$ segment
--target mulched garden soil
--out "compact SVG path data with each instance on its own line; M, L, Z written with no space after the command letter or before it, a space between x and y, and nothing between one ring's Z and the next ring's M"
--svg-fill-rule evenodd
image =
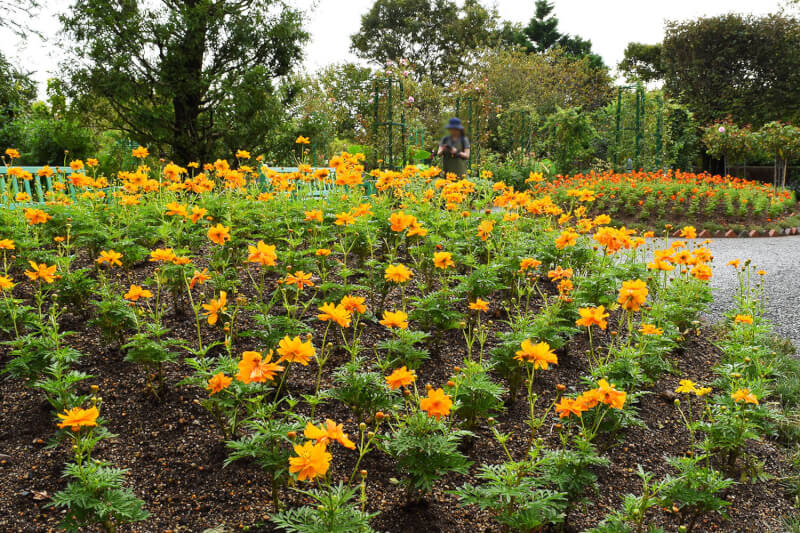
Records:
M91 384L99 385L107 428L118 437L101 443L94 455L129 470L127 483L144 502L151 515L145 522L120 527L119 532L198 532L224 524L230 531L270 532L276 529L267 521L272 509L268 477L256 464L240 462L223 467L227 452L211 416L197 403L207 394L204 390L176 385L191 372L185 364L169 365L166 372L167 392L158 402L146 389L144 370L124 361L119 346L110 346L80 316L68 315L61 329L77 332L69 342L85 355L75 367L96 377L83 383L86 392ZM625 493L640 494L641 484L635 469L640 465L659 479L671 472L664 458L683 454L688 449L688 434L673 403L675 387L682 376L705 384L713 380L712 368L720 356L709 327L690 334L682 348L671 356L677 372L661 379L639 400L639 416L645 425L624 430L617 441L596 441L611 462L609 468L597 468L598 484L586 494L588 500L569 511L565 532L578 532L597 524L608 512L618 509ZM46 447L56 431L54 414L42 394L18 380L2 378L0 392L0 532L55 532L64 511L45 506L52 495L66 485L60 474L71 455L68 444ZM502 530L487 512L458 505L456 497L447 493L466 482L476 482L472 475L447 475L424 502L407 504L404 489L390 481L403 476L394 470L392 460L376 450L363 459L361 467L367 470L368 511L381 513L372 521L377 532L493 532ZM699 522L694 530L703 532L780 531L781 518L794 510L778 479L789 474L781 447L772 442L752 442L746 452L764 463L767 481L746 481L733 485L724 495L731 504L727 521L715 515ZM586 335L577 335L559 355L559 365L537 373L535 388L540 397L538 406L549 406L559 383L567 386L567 393L584 390L579 378L586 373ZM418 372L421 382L441 386L465 357L466 349L461 331L450 331ZM515 434L508 446L516 459L522 459L528 446L527 405L522 397L496 418L499 431ZM482 464L502 462L504 454L485 424L474 429L475 436L461 447L473 463L471 474ZM318 420L328 417L343 422L351 437L358 434L357 423L345 407L332 401L319 408ZM346 479L354 467L355 453L333 445L332 480ZM165 320L173 335L195 343L194 317L172 313ZM317 368L313 365L292 372L291 394L313 393ZM677 531L679 523L676 513L660 509L648 514L648 523L661 525L666 531ZM368 348L387 336L386 329L374 322L366 324L363 342ZM539 434L548 447L557 448L560 440L552 416ZM330 385L331 371L349 358L341 350L330 357L323 379L323 388ZM290 505L307 504L309 499L286 487L281 496ZM140 280L152 272L153 265L140 265L133 277ZM204 339L207 343L221 334L203 323ZM235 351L260 348L242 338ZM0 347L0 366L9 361L8 346ZM317 340L322 337L319 321L310 319ZM500 327L501 316L494 316L495 326Z

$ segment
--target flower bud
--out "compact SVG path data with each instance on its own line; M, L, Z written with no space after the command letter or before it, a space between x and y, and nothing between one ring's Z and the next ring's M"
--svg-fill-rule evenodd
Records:
M297 432L295 431L289 431L287 434L287 436L291 439L295 439L297 436Z
M366 430L367 425L363 422L362 421L359 425L359 429L362 431Z
M566 390L566 386L564 384L560 384L560 383L556 385L556 390L560 392L564 392Z

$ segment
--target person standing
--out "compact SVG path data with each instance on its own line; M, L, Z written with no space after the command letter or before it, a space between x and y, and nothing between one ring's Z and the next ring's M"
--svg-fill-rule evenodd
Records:
M449 135L444 137L440 143L437 155L442 157L442 168L446 174L452 173L460 177L466 176L468 172L468 162L470 155L470 144L469 140L464 133L464 128L459 118L451 118L448 123L446 128L449 132Z

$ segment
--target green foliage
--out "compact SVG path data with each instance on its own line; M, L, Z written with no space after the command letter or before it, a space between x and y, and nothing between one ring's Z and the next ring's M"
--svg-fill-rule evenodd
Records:
M297 491L312 500L315 505L308 505L293 509L282 511L271 516L271 521L285 531L295 533L374 533L369 524L369 520L376 515L365 512L351 503L356 493L356 489L346 487L343 483L320 489L313 489L306 491Z
M800 41L799 22L796 18L783 14L774 14L762 16L735 14L734 13L685 21L668 22L661 56L666 91L675 95L693 111L702 125L729 117L738 123L759 126L772 120L779 119L795 122L800 106L795 88L800 80Z
M351 37L352 49L359 57L384 66L388 61L406 60L414 64L420 73L430 77L435 83L440 85L458 78L466 69L470 53L486 46L491 40L497 17L495 12L486 10L477 0L467 0L462 6L451 0L376 0L368 12L361 17L361 25L359 31Z
M302 55L302 47L309 35L301 29L302 13L282 2L250 0L223 4L200 2L189 5L167 4L152 5L118 3L112 0L78 0L61 19L74 61L68 63L71 95L80 97L82 106L95 110L102 109L111 125L154 147L167 147L175 159L183 163L212 160L227 150L229 143L248 142L251 150L264 150L276 122L275 113L282 110L277 100L291 101L291 91L279 96L272 88L271 81L288 73ZM149 54L150 49L160 49L160 54Z
M626 79L630 82L641 81L645 83L662 80L664 76L661 56L662 56L662 44L650 44L631 42L626 47L623 60L618 65L619 70L625 73Z
M115 531L115 524L123 524L145 520L150 515L143 507L144 502L135 496L130 490L123 487L124 480L127 470L113 467L109 463L92 459L83 464L69 463L65 470L64 477L73 478L65 489L55 494L51 505L69 509L60 526L69 532L81 532L86 528L99 525L108 533Z
M124 333L131 331L136 325L136 316L134 311L122 296L103 287L99 294L100 299L91 302L94 307L94 317L89 321L90 325L97 327L104 341L112 343L120 344Z
M491 366L487 364L482 365L476 362L465 360L460 372L452 378L453 386L447 386L446 391L454 400L454 411L464 422L463 426L470 429L480 420L496 415L504 410L503 399L506 389L501 385L493 381L489 373Z
M594 471L599 467L609 467L610 460L599 455L594 445L587 439L575 438L575 449L571 449L566 446L560 449L550 450L545 451L539 464L542 470L541 476L543 481L552 486L565 495L566 499L571 503L576 502L587 488L594 486L597 480L597 476Z
M408 489L409 499L418 494L424 494L430 491L441 477L449 472L466 473L470 464L466 457L457 449L462 438L472 434L466 431L448 429L445 422L428 417L426 413L419 411L412 414L389 435L383 445L386 452L397 461L397 469L408 477L403 480Z
M398 329L393 337L379 343L377 347L386 352L382 367L387 368L395 368L401 366L406 366L410 369L418 369L423 362L429 358L428 350L417 346L427 340L431 335L424 332L405 329Z
M696 521L706 514L715 512L725 516L725 508L731 504L718 495L735 483L712 468L703 465L704 458L700 456L694 457L673 457L668 459L668 463L677 470L677 475L669 475L664 479L661 494L665 507L678 506L684 522L688 522L688 531L692 531Z
M367 361L361 358L357 358L344 364L333 373L333 386L328 392L330 397L341 402L353 410L356 419L360 421L378 411L391 409L397 397L388 387L383 376L379 372L370 371Z
M90 300L94 295L98 284L96 280L90 276L91 269L86 268L75 270L64 273L54 284L54 290L56 290L56 301L64 307L72 310L77 313L82 313L84 316L88 314L88 305Z

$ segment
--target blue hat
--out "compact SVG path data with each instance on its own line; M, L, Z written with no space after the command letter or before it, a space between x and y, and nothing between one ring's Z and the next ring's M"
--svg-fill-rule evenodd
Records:
M446 128L447 129L455 129L459 130L463 132L464 128L460 119L455 117L450 119Z

